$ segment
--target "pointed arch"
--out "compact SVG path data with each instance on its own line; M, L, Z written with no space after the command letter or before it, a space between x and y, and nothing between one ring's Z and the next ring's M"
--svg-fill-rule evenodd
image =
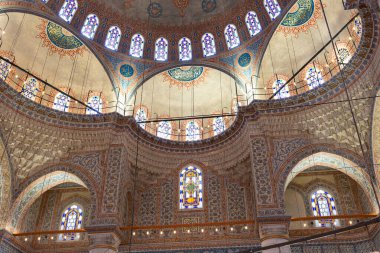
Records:
M218 135L219 134L220 134L225 131L226 127L226 125L225 121L223 117L217 117L213 119L213 128L214 136Z
M165 38L161 37L162 38L157 39L155 43L155 60L158 61L167 61L168 59L168 42Z
M214 36L210 33L206 33L201 37L202 43L203 53L204 57L207 57L212 56L216 54L216 49Z
M71 22L78 8L78 2L75 0L65 0L64 4L63 5L60 10L59 15L62 19L69 23Z
M64 112L68 112L70 104L70 97L60 92L55 95L53 106L53 109Z
M119 27L115 26L111 26L108 31L107 36L105 43L105 47L114 51L117 51L118 49L121 37L121 31Z
M192 59L192 47L190 39L184 37L180 39L179 42L178 47L179 45L179 60L182 61L188 61Z
M203 174L201 169L194 166L187 166L180 171L179 176L179 209L198 209L203 208Z
M225 36L225 39L229 50L230 50L240 45L240 41L238 33L236 26L232 24L228 24L225 28L224 32Z
M308 68L306 72L305 79L309 88L309 89L313 89L320 86L320 85L324 83L323 75L322 74L321 70L317 67L312 66Z
M130 53L129 51L130 56L137 58L143 58L144 46L145 41L143 36L140 34L136 34L134 35L133 35L131 40Z
M201 130L198 123L195 121L189 121L186 125L186 141L196 141L201 139Z
M36 78L30 77L24 83L23 87L21 91L21 94L25 97L33 101L35 101L37 94L39 90L39 84Z
M249 11L251 12L248 12L245 18L246 25L251 37L252 37L259 33L262 29L262 28L257 15L254 11Z
M171 139L172 131L172 124L168 121L162 121L160 122L159 122L157 130L157 136L164 139Z
M278 16L279 16L281 12L281 8L278 3L277 0L264 0L264 6L271 19L273 20Z
M94 37L99 25L99 18L94 14L89 14L87 17L81 30L81 33L87 38L92 40Z
M96 95L89 97L87 104L90 107L93 109L89 109L91 108L86 108L86 114L89 115L95 115L99 113L102 113L103 105L103 101L101 97L102 96ZM94 111L95 109L96 111Z

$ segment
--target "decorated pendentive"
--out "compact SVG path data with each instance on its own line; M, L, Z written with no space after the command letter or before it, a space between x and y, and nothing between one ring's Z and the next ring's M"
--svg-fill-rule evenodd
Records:
M73 58L77 55L82 55L86 50L86 48L82 42L68 31L59 25L49 21L41 19L41 23L37 26L38 33L36 37L42 40L42 46L48 48L50 54L59 54L61 57L66 56Z
M179 205L180 209L196 209L203 208L203 175L200 169L193 166L189 166L185 168L180 172L179 193Z
M238 65L242 68L245 68L250 66L252 59L252 57L250 53L248 52L244 52L246 53L241 54L237 60Z
M208 69L201 66L191 66L189 67L185 66L183 67L179 67L171 69L167 71L162 74L164 77L163 81L165 82L169 82L170 86L176 86L180 88L185 87L185 88L189 88L193 86L196 86L204 81L207 76L208 72Z
M135 72L134 67L132 65L128 64L124 63L126 64L123 64L119 65L119 72L122 77L130 79L128 78L130 78L134 76Z
M316 27L318 19L322 18L322 8L319 1L309 0L298 0L296 4L292 7L286 15L282 22L277 31L281 32L286 35L290 34L297 35L301 32L307 32L312 27Z

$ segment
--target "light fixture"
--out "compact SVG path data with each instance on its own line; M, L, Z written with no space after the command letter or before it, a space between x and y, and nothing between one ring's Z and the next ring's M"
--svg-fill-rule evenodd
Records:
M248 226L245 226L244 229L247 230L248 228Z
M160 231L161 236L163 233L163 231Z
M202 234L204 231L204 229L201 229Z
M187 230L187 233L190 233L190 230Z
M229 229L232 231L235 229L232 227Z
M28 240L28 238L27 238L24 239L26 243Z
M52 235L50 239L53 240L54 238Z
M134 232L131 234L134 236L137 234Z
M42 240L41 239L41 237L38 237L38 241Z
M215 230L215 232L218 232L219 231L217 227Z
M349 223L351 225L354 223L350 220Z
M302 225L305 227L308 225L305 223Z
M175 230L172 232L175 234L178 232Z
M145 233L148 235L151 233L148 231Z

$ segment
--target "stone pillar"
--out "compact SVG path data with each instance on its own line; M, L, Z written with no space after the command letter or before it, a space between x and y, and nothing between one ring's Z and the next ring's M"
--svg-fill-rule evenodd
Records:
M88 231L89 245L90 243L89 249L89 253L114 253L118 252L118 248L120 244L121 240L121 234L115 229L114 231L107 229L102 231L102 228L98 228L92 227L90 228L86 228Z
M289 234L288 234L290 222L290 216L281 216L283 217L278 217L258 218L259 229L259 233L261 241L261 246L264 247L278 244L286 242L289 240ZM291 253L291 249L290 246L284 246L280 248L275 248L262 251L264 253Z

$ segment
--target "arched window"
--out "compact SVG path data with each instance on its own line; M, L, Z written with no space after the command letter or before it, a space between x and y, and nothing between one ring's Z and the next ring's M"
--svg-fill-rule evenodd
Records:
M230 24L226 26L224 31L225 35L226 42L229 50L230 50L240 45L240 41L237 30L235 25L231 24Z
M61 222L61 226L60 230L73 230L80 229L82 228L83 212L81 208L77 205L74 204L69 207L63 212ZM63 240L75 240L75 233L68 233L64 234L60 234L60 239Z
M78 8L78 2L75 0L65 0L65 1L61 9L60 8L59 16L64 20L69 23L70 23L74 15Z
M214 118L213 123L213 127L214 135L217 135L225 131L226 127L225 122L223 117L216 117L218 118Z
M137 111L135 115L135 118L136 122L143 122L147 120L147 113L145 109L141 107L137 110ZM138 123L141 128L145 129L146 125L146 123Z
M311 89L315 88L324 83L322 73L319 69L314 67L310 67L307 71L306 76L305 78L310 89Z
M338 60L340 64L344 66L345 65L350 61L351 57L350 51L344 46L340 46L342 47L338 47L337 54L338 52Z
M155 60L158 61L166 61L168 58L168 42L165 38L161 37L162 38L157 39L155 45Z
M136 34L132 36L131 44L130 49L130 55L137 58L141 58L143 57L144 45L144 37L140 34Z
M41 2L46 3L48 3L49 0L41 0Z
M320 217L337 215L337 212L334 199L329 193L323 190L319 190L313 194L311 200L312 208L314 216ZM325 220L320 220L315 223L317 224L315 225L324 227L328 224L332 224L333 223L332 219L327 219Z
M181 38L179 42L179 60L182 61L187 61L192 59L192 51L191 42L189 38L183 37L185 38Z
M354 29L357 35L360 37L362 33L362 21L360 16L359 16L355 18L354 21Z
M121 32L120 28L116 26L113 26L109 28L107 36L105 43L105 46L110 49L116 51L118 50L119 44L121 37Z
M25 97L33 101L34 101L37 95L38 89L38 81L34 78L29 78L24 84L22 89L21 94Z
M261 25L258 18L256 13L253 11L249 11L246 16L245 21L251 37L252 37L257 34L262 30Z
M186 141L195 141L200 140L201 135L200 132L200 127L199 127L197 122L191 121L187 123L186 128Z
M57 93L55 97L53 107L53 109L65 112L67 112L69 107L70 101L70 97L67 96L61 93Z
M98 111L100 114L102 111L103 102L100 96L93 96L88 99L88 103L87 104L90 108L87 108L86 110L86 114L91 115L95 115L99 113L95 112ZM90 109L91 107L92 109ZM94 110L92 110L93 108ZM94 111L95 109L96 111Z
M216 49L214 36L210 33L205 33L202 37L202 41L203 53L204 57L207 57L212 56L216 54Z
M188 168L183 169L180 173L179 187L180 195L180 199L179 203L180 209L198 209L203 207L203 178L202 171L198 168L191 166L186 167Z
M157 136L164 139L170 139L172 131L172 126L170 122L166 121L163 121L159 122L157 130Z
M264 0L264 6L268 13L271 19L273 20L281 13L281 9L277 1L275 0Z
M289 88L287 84L286 86L281 89L274 97L276 99L286 98L290 96L289 92ZM277 79L279 80L275 80L272 86L273 92L273 94L283 86L286 82L286 81L282 79Z
M0 78L3 80L5 80L7 77L11 67L11 64L3 60L0 60Z
M81 33L86 37L90 39L93 39L95 35L97 29L99 25L99 21L98 17L94 14L89 14L91 15L88 15L82 28Z

